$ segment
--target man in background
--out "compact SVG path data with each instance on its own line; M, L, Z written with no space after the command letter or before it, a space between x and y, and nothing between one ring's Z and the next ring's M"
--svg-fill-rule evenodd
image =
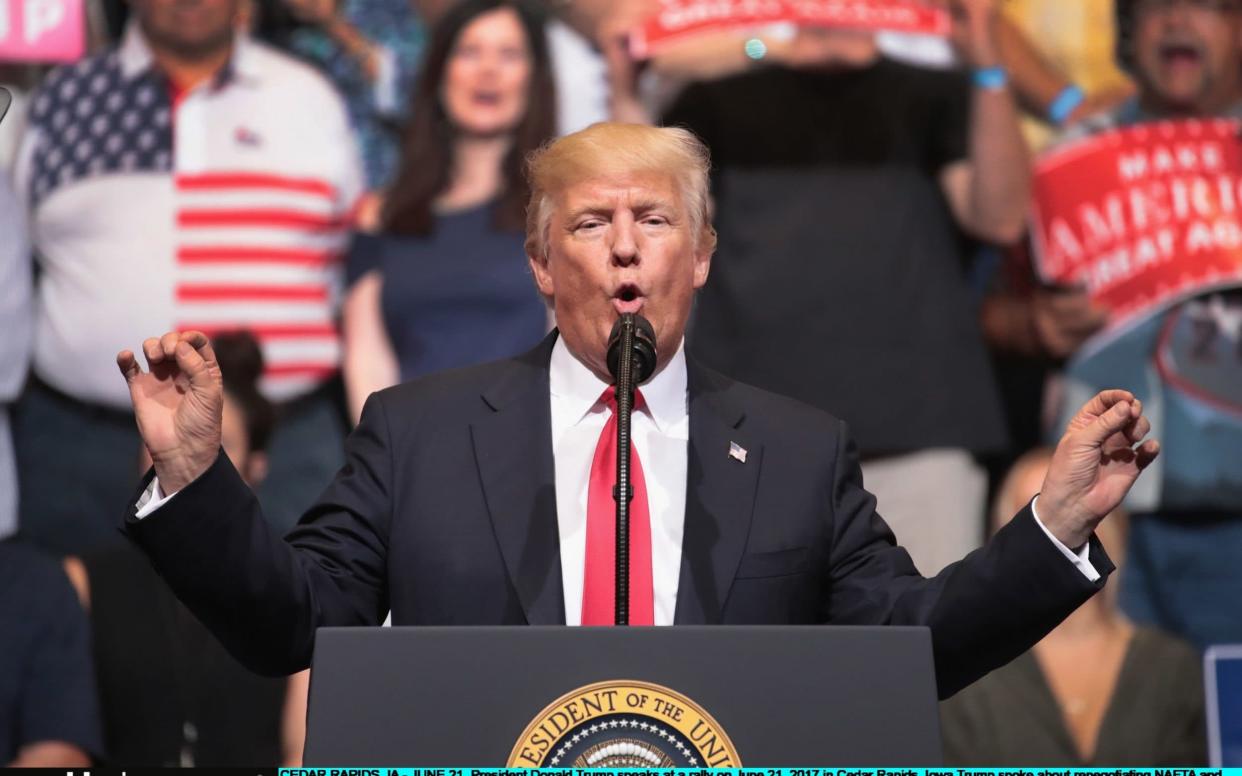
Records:
M1120 606L1133 619L1180 635L1199 646L1242 641L1242 620L1237 613L1242 587L1242 473L1242 291L1234 290L1204 294L1151 317L1087 358L1070 361L1062 417L1097 385L1122 385L1142 399L1166 445L1161 463L1126 502L1132 517L1126 574L1122 575ZM1242 3L1237 0L1118 0L1119 56L1138 81L1140 93L1111 112L1093 117L1070 131L1068 140L1148 121L1220 117L1242 120Z
M22 495L21 526L36 543L60 552L78 552L119 540L110 519L124 499L138 441L127 397L109 376L112 351L144 332L180 322L214 333L247 326L258 334L267 364L262 391L282 406L264 498L276 526L288 527L339 466L343 421L332 389L341 351L334 321L341 252L348 235L348 217L362 186L359 162L340 99L320 75L237 32L240 0L134 0L132 17L119 46L51 73L33 99L16 171L17 192L26 204L39 265L32 376L14 417Z

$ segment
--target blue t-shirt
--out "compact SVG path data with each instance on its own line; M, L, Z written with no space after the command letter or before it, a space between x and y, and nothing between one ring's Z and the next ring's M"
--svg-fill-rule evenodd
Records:
M56 741L72 744L98 758L103 751L88 622L70 582L57 561L16 540L0 541L0 766L9 764L23 747L35 742Z
M349 284L374 269L382 274L381 312L399 364L402 381L448 369L463 367L516 355L536 345L548 330L547 311L529 271L521 232L497 230L492 224L493 204L438 216L430 236L358 235L346 265Z

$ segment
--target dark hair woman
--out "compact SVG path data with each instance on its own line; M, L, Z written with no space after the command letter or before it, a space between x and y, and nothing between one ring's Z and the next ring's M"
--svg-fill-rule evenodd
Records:
M414 98L398 175L379 208L379 233L358 236L348 261L349 289L344 306L345 375L351 411L355 421L370 392L420 375L511 355L535 344L547 329L547 313L529 278L523 248L524 210L528 194L522 167L525 156L553 136L555 121L553 80L541 14L524 0L466 0L451 7L435 26Z

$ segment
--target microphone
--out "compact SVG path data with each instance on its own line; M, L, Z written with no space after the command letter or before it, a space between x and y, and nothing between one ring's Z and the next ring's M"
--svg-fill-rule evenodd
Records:
M617 320L610 333L607 349L607 366L615 382L619 380L619 374L622 364L622 354L627 350L623 341L629 339L630 344L628 350L632 360L632 385L639 385L650 376L654 370L657 358L656 338L652 325L643 316L633 313L624 313Z
M12 99L11 95L5 87L0 87L0 121L2 121L10 106Z
M656 363L656 338L651 324L643 317L633 313L624 313L616 322L609 337L607 356L609 370L615 381L617 408L617 460L614 492L616 522L614 625L629 625L629 560L630 534L629 507L633 495L630 471L631 443L631 419L635 387L652 374Z

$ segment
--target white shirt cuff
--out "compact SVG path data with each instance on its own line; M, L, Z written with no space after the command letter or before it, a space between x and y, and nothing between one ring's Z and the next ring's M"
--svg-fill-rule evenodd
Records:
M1059 551L1091 582L1095 582L1102 578L1100 574L1089 561L1089 543L1084 545L1077 553L1067 547L1051 533L1038 516L1037 508L1038 494L1032 502L1031 507L1035 521L1039 527Z
M136 505L137 510L135 515L136 519L141 520L156 511L175 496L176 492L169 495L164 495L159 487L158 476L155 476L147 488L139 498Z

